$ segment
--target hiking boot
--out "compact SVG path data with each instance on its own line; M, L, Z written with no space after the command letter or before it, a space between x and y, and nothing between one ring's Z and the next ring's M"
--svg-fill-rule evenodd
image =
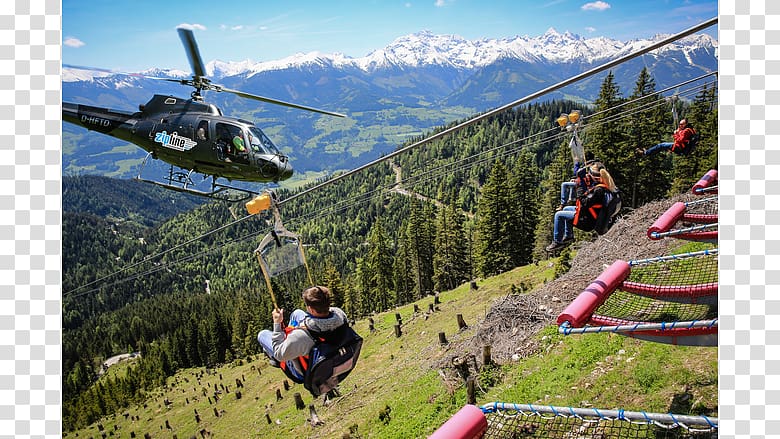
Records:
M561 242L554 241L549 245L546 248L547 251L554 251L565 247L574 241L574 237L569 237L567 238L563 238L565 239Z
M565 244L561 242L561 243L554 241L551 244L546 247L547 252L548 251L552 251L557 250L561 248L565 247Z
M637 156L644 156L646 152L647 151L643 148L636 148L635 152Z
M556 213L558 211L564 210L562 209L566 206L564 204L560 204L556 209Z

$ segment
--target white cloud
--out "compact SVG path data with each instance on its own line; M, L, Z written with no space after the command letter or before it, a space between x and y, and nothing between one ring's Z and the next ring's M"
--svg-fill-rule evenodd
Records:
M242 25L238 25L231 27L231 30L236 31L238 31L244 29L244 26Z
M176 29L180 29L199 30L206 30L205 26L200 24L196 24L182 23L177 26Z
M602 11L611 8L610 4L600 0L597 1L584 4L581 8L583 10L593 10Z
M70 36L69 36L64 39L63 44L64 45L70 47L76 48L81 47L85 45L85 43L77 38Z
M596 28L588 26L589 27L585 27L585 30L590 33L592 33L596 31Z
M447 0L435 0L434 5L437 7L443 7L447 5Z

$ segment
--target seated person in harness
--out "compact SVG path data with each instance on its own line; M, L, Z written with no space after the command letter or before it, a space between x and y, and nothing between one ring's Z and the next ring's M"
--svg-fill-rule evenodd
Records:
M260 331L257 338L272 366L280 367L290 379L297 383L302 383L316 397L331 390L349 373L356 363L362 340L349 326L346 314L339 308L330 306L330 292L327 287L315 286L303 291L304 310L297 309L291 313L288 327L283 327L284 314L282 309L276 309L272 311L273 331L265 330ZM317 376L310 377L310 370L321 363L325 365Z
M574 163L573 173L575 177L567 181L561 182L560 205L555 211L561 211L565 206L574 204L577 198L577 195L588 189L590 185L587 177L588 173L588 169L595 166L600 169L605 167L599 160L594 157L593 153L587 152L585 156L586 161L583 167L578 161Z
M663 150L669 150L677 154L688 154L694 147L698 140L698 135L693 127L688 124L687 119L680 120L678 128L673 132L673 142L663 142L646 149L638 148L636 151L638 155L648 156Z
M580 173L580 184L577 188L578 196L576 206L565 206L555 212L554 219L553 242L546 247L546 251L554 251L564 247L574 241L574 227L587 231L595 231L599 234L605 234L611 225L612 219L619 210L621 205L620 194L610 174L600 162L595 162L586 168L585 173Z

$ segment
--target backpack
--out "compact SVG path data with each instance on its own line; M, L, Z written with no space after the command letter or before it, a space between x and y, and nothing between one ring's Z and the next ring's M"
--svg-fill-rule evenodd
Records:
M613 219L622 206L622 194L618 191L613 192L608 190L604 184L598 184L586 192L577 199L575 212L573 222L574 227L584 231L595 231L600 235L604 234L610 227Z
M607 216L606 222L599 227L596 228L597 234L602 235L607 232L609 228L613 225L614 221L622 209L622 193L618 188L614 191L605 190L605 195L607 200L606 204Z
M346 323L335 330L321 333L306 330L316 343L308 355L309 364L304 375L304 386L315 398L337 387L350 373L356 366L362 345L363 339Z

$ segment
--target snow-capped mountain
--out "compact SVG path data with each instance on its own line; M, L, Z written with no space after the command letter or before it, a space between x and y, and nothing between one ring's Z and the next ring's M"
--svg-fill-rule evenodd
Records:
M290 155L294 166L298 171L352 168L393 150L407 137L505 104L666 38L663 34L648 39L620 41L602 37L586 38L568 32L560 33L552 28L541 35L470 41L456 35L438 35L424 31L400 37L387 46L357 59L342 54L298 53L283 59L259 62L250 60L234 61L212 60L206 64L207 75L213 81L231 89L347 114L351 122L343 124L321 123L322 116L240 98L232 94L207 92L204 98L220 107L225 114L261 121L260 125L280 148ZM717 70L717 41L705 34L690 36L619 65L611 70L622 95L629 96L641 69L646 67L660 90ZM63 100L132 111L156 93L186 96L192 90L174 83L147 79L143 77L84 71L65 67L63 71ZM91 132L80 135L79 142L92 144L86 157L83 148L68 148L75 152L63 156L64 171L99 170L107 175L124 175L115 162L128 159L126 148L118 158L105 153L105 144L118 141ZM605 72L549 94L544 99L566 98L584 104L595 101ZM192 73L165 69L160 66L142 73L146 76L188 78ZM65 125L64 133L77 133L77 128ZM139 149L137 155L140 161L144 153Z
M354 68L369 72L385 68L414 68L430 66L443 66L467 70L483 68L501 59L512 59L533 63L594 63L615 58L633 52L668 37L668 35L657 35L650 39L640 39L623 42L603 37L587 38L568 32L561 34L551 27L543 35L532 37L526 36L498 39L467 40L457 35L436 35L427 30L399 37L386 47L376 50L361 58L352 58L340 53L326 54L318 52L298 53L282 59L258 62L248 59L240 61L229 61L213 60L206 64L207 75L216 78L244 75L250 76L261 72L299 68L326 67L339 69ZM701 49L710 50L716 55L718 45L715 39L705 33L690 36L652 52L657 56L678 51L685 53ZM89 72L65 68L63 72L63 82L89 80ZM155 68L140 73L153 76L186 77L188 72ZM108 76L107 72L96 72L93 76L100 77Z

